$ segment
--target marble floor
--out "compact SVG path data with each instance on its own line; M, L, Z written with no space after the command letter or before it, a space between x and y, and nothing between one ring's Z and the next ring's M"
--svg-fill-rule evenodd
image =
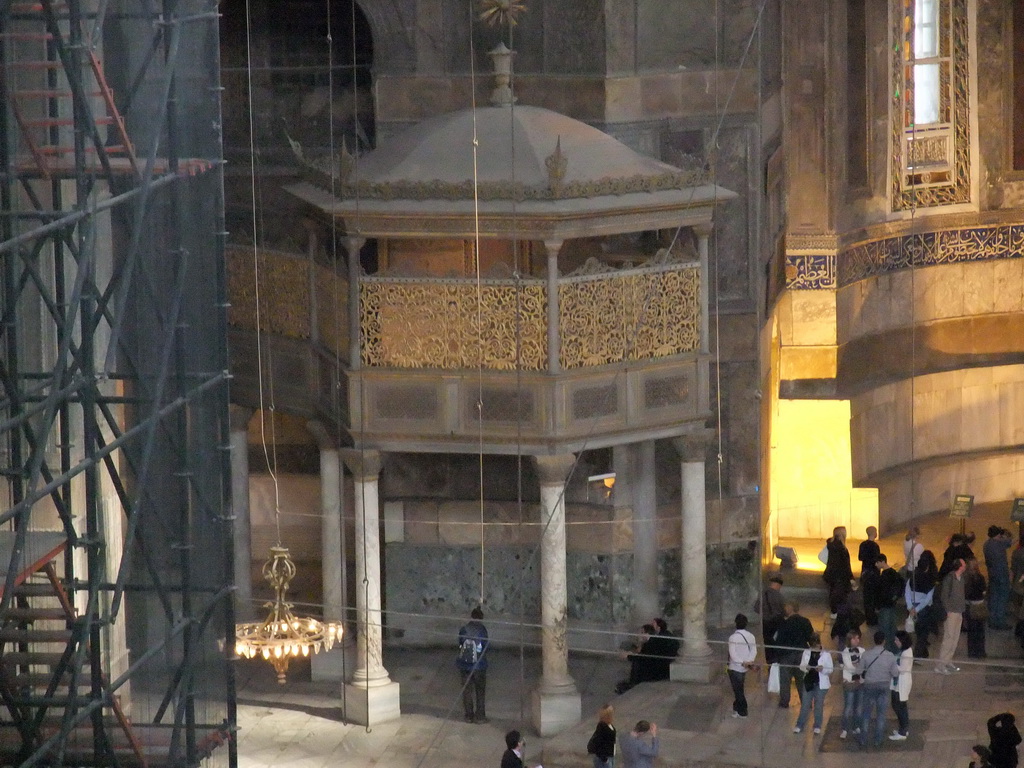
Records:
M838 688L826 698L823 735L791 733L798 709L779 710L775 696L764 693L765 676L751 673L747 686L751 715L745 720L731 718L731 695L724 673L705 685L668 682L644 684L619 697L612 693L614 682L624 674L624 663L613 656L572 656L570 669L583 695L584 723L547 740L533 736L528 724L530 682L538 675L539 660L532 651L521 655L517 649L495 649L488 684L488 725L463 723L458 678L449 649L388 649L384 658L392 677L402 685L402 719L370 728L343 723L337 686L310 682L308 668L296 667L285 686L277 686L270 671L255 662L242 663L239 698L239 765L245 768L272 766L294 768L457 768L499 765L505 731L515 727L527 734L527 764L550 768L589 765L584 748L593 726L593 713L607 700L615 705L618 728L625 729L642 717L660 723L662 766L811 766L862 768L865 758L852 741L838 740L838 718L842 707ZM871 763L891 768L965 768L973 743L987 743L985 720L996 712L1017 710L1024 716L1024 671L1020 650L1007 632L989 632L987 660L972 663L960 662L961 672L947 677L933 672L928 662L918 662L910 704L913 738L904 743L885 741L881 750L871 750ZM715 653L725 654L716 637Z
M533 735L529 725L530 691L541 669L535 648L493 648L488 678L488 724L466 724L462 719L459 678L454 668L454 649L385 648L385 666L401 686L402 718L369 728L343 722L340 685L311 682L308 663L295 665L285 686L278 685L270 668L258 660L239 663L238 755L241 768L436 768L497 767L503 748L503 733L515 727L527 734L527 764L552 768L589 766L585 745L593 727L594 714L604 702L613 702L620 732L643 717L661 724L660 766L738 766L863 768L866 758L881 768L965 768L973 743L987 743L986 719L997 712L1014 711L1024 717L1024 665L1021 650L1008 631L989 631L986 660L960 663L961 671L951 676L938 675L927 660L917 662L910 705L912 738L905 742L884 742L882 749L863 754L852 741L837 738L842 703L838 688L827 695L822 735L792 733L798 709L779 709L776 696L765 693L765 673L748 675L749 718L731 718L731 694L724 672L726 631L715 631L711 639L716 658L714 682L702 685L667 682L644 684L620 696L613 694L614 683L626 675L625 663L614 654L570 654L570 671L581 693L584 722L564 733L544 740ZM804 586L793 585L808 617L820 629L824 624L823 588L818 579L805 579ZM924 542L941 557L945 540L957 525L940 513L923 519ZM967 527L978 532L977 554L990 522L1008 525L1006 509L988 506L979 508ZM902 561L901 533L883 538L882 547L895 565ZM809 557L820 548L821 542L807 542ZM962 638L958 658L965 654Z

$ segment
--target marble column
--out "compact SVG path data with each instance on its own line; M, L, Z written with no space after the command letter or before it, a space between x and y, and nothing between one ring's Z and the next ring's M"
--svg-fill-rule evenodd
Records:
M633 581L632 586L633 618L637 628L663 613L659 598L658 581L658 545L656 511L655 444L652 439L631 446L635 457L632 463L633 475L631 479L633 503Z
M560 365L560 319L558 285L559 272L558 267L558 255L563 244L562 240L546 240L545 245L547 253L547 325L548 373L557 373L561 370Z
M566 540L564 491L566 479L576 459L572 454L534 457L540 485L541 519L541 612L542 634L542 677L532 696L532 722L539 735L547 737L563 731L579 722L581 717L581 697L568 671Z
M712 674L712 651L707 641L706 611L707 607L706 509L705 488L705 439L701 437L677 438L673 442L681 458L682 534L681 557L681 589L683 613L683 635L680 657L671 665L671 679L694 682L708 682Z
M254 413L253 409L229 405L231 483L234 547L235 616L239 624L256 620L256 612L253 602L251 573L252 561L248 448L248 425Z
M361 368L361 351L360 298L359 281L362 271L359 256L361 249L366 242L366 238L354 237L347 237L344 242L347 255L348 299L349 347L349 366L351 370L357 370Z
M700 352L709 353L709 285L711 277L709 270L709 239L713 230L712 224L694 226L694 231L698 238L698 253L700 264L700 285L699 289L700 317L699 337L700 341Z
M357 651L355 668L351 680L344 685L343 704L346 720L370 726L396 719L400 716L399 684L391 680L383 664L383 645L381 591L379 480L382 458L379 450L341 449L342 457L354 480L356 593Z
M345 617L345 605L344 580L345 558L342 535L343 525L343 498L342 487L343 473L336 439L320 421L309 421L306 427L316 440L320 454L321 508L321 552L323 618L329 621L343 621ZM346 651L351 651L355 646L347 629L341 643L331 651L318 653L311 658L312 677L314 681L342 681L347 664Z

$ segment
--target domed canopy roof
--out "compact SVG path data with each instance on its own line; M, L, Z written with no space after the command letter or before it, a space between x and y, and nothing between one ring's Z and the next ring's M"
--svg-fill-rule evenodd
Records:
M474 176L488 199L515 196L530 198L543 197L556 173L557 156L561 154L563 197L595 197L596 183L643 177L662 187L686 180L678 168L640 154L605 133L582 122L544 108L530 106L498 107L463 110L429 119L386 141L355 164L347 181L349 186L394 185L399 196L414 192L414 185L426 185L448 199L462 191L472 198ZM474 159L474 137L479 145Z
M713 205L736 195L711 184L702 168L684 170L639 153L594 127L551 110L527 105L502 105L467 109L428 119L380 143L376 149L356 159L346 153L332 162L300 159L307 180L287 190L329 215L344 219L344 229L370 236L472 236L479 222L481 235L564 239L709 222Z

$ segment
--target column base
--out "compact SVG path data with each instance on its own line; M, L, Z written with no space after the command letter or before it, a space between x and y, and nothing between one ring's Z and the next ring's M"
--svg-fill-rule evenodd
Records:
M531 721L537 734L542 737L552 736L567 730L581 721L582 707L580 694L573 686L565 690L556 692L545 692L538 688L532 692Z
M706 654L696 655L684 655L676 659L670 666L670 681L689 682L708 683L714 678L717 665L713 664L714 659L712 654L709 650Z
M401 713L400 709L399 682L390 682L382 686L368 688L350 683L344 685L342 705L345 719L351 723L372 726L398 719Z
M311 677L313 682L344 682L347 674L350 679L356 668L356 647L354 643L337 644L329 651L323 651L310 657L311 667Z

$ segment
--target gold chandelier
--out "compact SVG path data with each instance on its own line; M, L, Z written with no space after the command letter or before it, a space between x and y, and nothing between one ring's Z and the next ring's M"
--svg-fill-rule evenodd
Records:
M296 571L296 566L290 557L288 548L278 545L271 547L271 557L264 565L262 571L264 577L274 589L275 599L265 604L269 611L266 621L237 624L235 630L235 647L238 654L250 659L259 656L271 662L277 673L278 682L284 685L290 660L299 656L308 657L310 652L319 653L321 649L328 651L343 637L343 627L341 622L324 622L311 617L296 617L292 612L292 605L284 599Z

